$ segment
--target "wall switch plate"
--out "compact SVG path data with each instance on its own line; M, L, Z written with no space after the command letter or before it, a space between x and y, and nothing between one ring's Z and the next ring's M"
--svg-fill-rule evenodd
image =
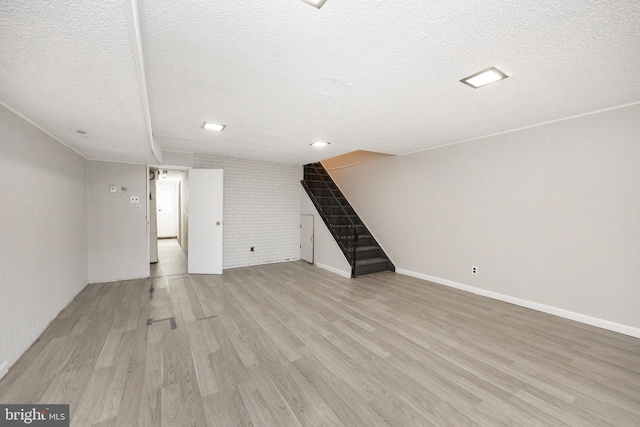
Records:
M117 191L117 186L113 185L112 184L109 188L110 193L116 193Z
M130 201L130 203L139 203L139 196L131 196Z

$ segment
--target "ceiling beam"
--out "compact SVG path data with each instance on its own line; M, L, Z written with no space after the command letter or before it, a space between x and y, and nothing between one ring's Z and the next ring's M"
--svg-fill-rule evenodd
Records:
M142 104L148 142L151 151L159 164L162 164L163 151L161 147L154 138L151 118L149 98L148 94L147 77L144 56L142 37L140 14L140 6L137 0L125 0L125 5L127 12L128 23L132 49L137 71L140 95Z

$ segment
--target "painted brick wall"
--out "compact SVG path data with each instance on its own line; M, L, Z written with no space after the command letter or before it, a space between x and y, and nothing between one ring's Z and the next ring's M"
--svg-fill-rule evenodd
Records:
M224 169L224 232L223 267L227 268L300 259L300 181L304 175L302 166L234 158L204 154L194 154L194 168ZM255 252L250 251L251 246L255 246Z

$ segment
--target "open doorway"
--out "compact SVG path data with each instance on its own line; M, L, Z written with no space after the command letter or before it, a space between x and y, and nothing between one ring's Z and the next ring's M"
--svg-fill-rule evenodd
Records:
M149 167L149 246L150 272L152 277L164 276L178 274L185 274L187 270L187 210L186 187L188 179L186 170L172 169L157 167Z
M157 233L158 239L175 239L179 241L179 221L180 201L181 193L179 180L172 180L167 179L156 182L156 195Z

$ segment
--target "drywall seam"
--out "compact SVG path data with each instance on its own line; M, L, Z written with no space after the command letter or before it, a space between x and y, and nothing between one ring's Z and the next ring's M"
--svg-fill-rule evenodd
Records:
M396 269L396 273L436 283L496 300L509 303L571 320L638 338L640 338L640 329L625 325L566 310L551 306L526 300L463 284L454 281L411 271L402 269Z

